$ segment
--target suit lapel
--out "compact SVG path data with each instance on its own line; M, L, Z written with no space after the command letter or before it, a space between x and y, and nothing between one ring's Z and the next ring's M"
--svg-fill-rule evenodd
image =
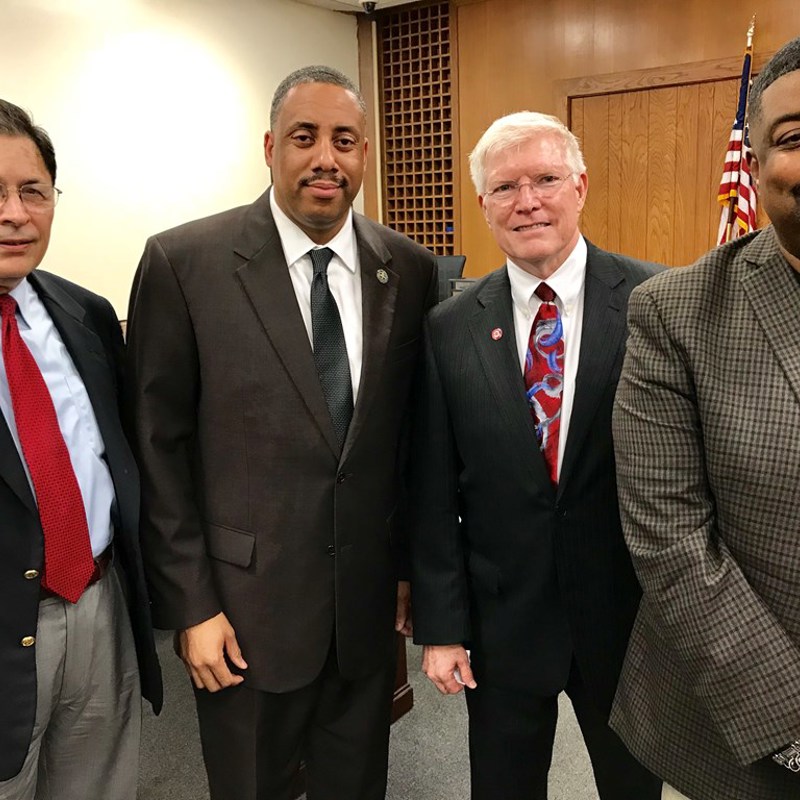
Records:
M400 278L398 274L390 269L391 254L366 221L354 214L354 224L357 238L361 279L363 344L362 365L358 395L342 456L346 457L358 435L368 414L371 402L378 393L377 386L381 379L393 323ZM378 279L378 270L385 272L387 279L385 283Z
M7 483L12 490L27 507L33 512L37 511L36 504L15 444L4 417L0 413L0 478Z
M269 203L269 193L265 192L247 211L235 251L245 262L236 272L241 284L277 355L334 455L339 458L340 448L318 377L311 347L291 280L277 229L274 223Z
M584 296L583 321L579 359L574 396L559 483L559 495L563 491L571 472L575 467L581 447L594 418L599 401L605 392L614 367L620 356L620 348L625 339L626 323L625 305L622 291L625 281L624 272L607 254L587 242L588 249Z
M742 286L753 311L752 318L764 334L764 339L772 350L799 404L800 402L800 360L796 340L792 334L797 330L798 308L797 302L798 294L797 278L793 275L780 249L774 228L769 227L746 248L745 259L751 266L742 278Z
M509 430L515 431L514 440L519 442L523 451L524 461L531 465L534 480L541 486L551 487L544 459L541 455L530 410L525 397L525 387L517 351L510 284L506 267L491 274L476 296L478 309L469 320L469 326L474 346L487 378L487 382L496 399L497 413L504 418ZM498 339L497 332L502 334Z
M93 328L87 325L85 309L45 273L34 272L29 278L59 333L85 386L107 453L116 448L121 432L119 421L119 390L114 381L115 372L100 338Z

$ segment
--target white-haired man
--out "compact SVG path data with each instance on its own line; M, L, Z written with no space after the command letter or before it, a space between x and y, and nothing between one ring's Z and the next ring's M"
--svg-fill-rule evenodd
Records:
M620 528L611 433L611 408L625 347L627 299L632 288L655 273L658 267L601 251L580 236L579 219L589 184L578 141L555 117L523 111L500 119L488 127L469 159L480 207L508 263L429 314L425 335L425 368L414 445L413 581L416 642L425 645L424 671L443 693L458 693L467 684L473 800L545 798L560 691L569 694L583 733L602 800L647 800L660 797L661 782L637 763L606 724L640 593Z

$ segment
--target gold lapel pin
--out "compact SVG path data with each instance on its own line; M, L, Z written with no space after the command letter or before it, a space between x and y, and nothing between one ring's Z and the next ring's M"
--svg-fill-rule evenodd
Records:
M388 283L389 277L387 272L383 269L379 269L376 273L377 278L380 283L384 284Z

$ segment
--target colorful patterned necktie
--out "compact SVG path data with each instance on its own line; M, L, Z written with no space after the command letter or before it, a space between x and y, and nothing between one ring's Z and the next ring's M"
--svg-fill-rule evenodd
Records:
M38 365L20 335L16 319L16 301L8 295L0 295L0 317L2 321L3 356L18 435L34 488L44 539L45 566L42 581L43 587L73 603L78 601L94 572L94 565L84 504L51 397Z
M558 484L557 474L562 390L563 384L564 347L561 317L555 302L555 293L546 283L540 283L535 293L542 301L532 325L526 357L524 374L527 398L536 428L538 442L545 459L553 486Z
M340 446L344 443L353 413L353 395L351 378L343 328L337 304L328 284L327 267L334 254L330 248L320 248L309 251L313 267L311 291L311 310L314 359L322 388L331 416Z

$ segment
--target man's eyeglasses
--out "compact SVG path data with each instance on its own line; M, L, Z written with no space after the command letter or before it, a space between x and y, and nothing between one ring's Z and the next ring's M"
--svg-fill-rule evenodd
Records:
M55 207L61 194L61 190L46 184L27 184L17 187L9 187L0 183L0 207L4 205L12 193L16 192L23 206L30 212L41 212L49 210Z
M491 197L496 201L500 203L510 202L515 199L523 187L527 187L537 198L545 198L554 196L574 173L571 172L564 176L547 174L538 177L531 181L524 183L513 181L505 181L486 191L485 196Z

